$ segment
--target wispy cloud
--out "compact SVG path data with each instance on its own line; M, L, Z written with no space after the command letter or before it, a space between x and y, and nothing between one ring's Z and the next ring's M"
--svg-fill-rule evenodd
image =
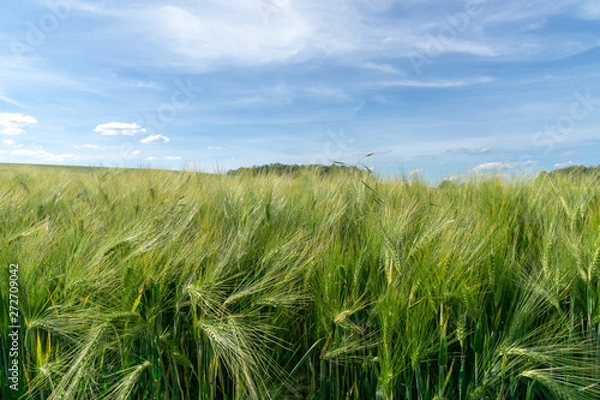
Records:
M387 63L380 63L368 62L363 65L365 69L370 69L381 72L389 74L402 74L402 72L392 65Z
M134 30L144 30L153 25L162 33L162 38L154 35L155 45L175 55L202 63L218 62L228 58L247 64L259 65L269 62L285 60L306 52L306 38L310 35L311 29L308 21L292 7L279 8L268 23L263 18L260 2L237 1L230 3L199 3L184 8L170 5L145 9L137 14L137 18L141 24L133 27Z
M151 81L134 81L136 82L126 83L126 85L135 88L149 89L158 90L164 89L163 85L159 83Z
M554 164L554 168L565 168L574 165L574 162L572 161L567 161L569 162L558 163Z
M534 58L541 54L548 56L555 50L557 37L528 27L546 27L550 16L560 15L590 19L600 18L600 7L595 0L568 0L561 2L508 0L503 2L477 1L451 1L428 0L424 6L415 7L416 1L395 2L388 0L367 1L355 0L326 2L314 1L233 0L228 2L177 2L132 0L127 2L79 0L69 0L74 10L111 22L111 36L123 38L136 38L135 51L125 52L119 56L140 58L144 61L198 71L224 64L249 65L303 61L317 57L343 57L346 62L387 73L398 73L395 61L405 62L414 51L430 55L433 39L442 43L434 45L436 57L450 52L489 58L494 56L517 54L525 58ZM587 50L598 43L582 36L560 39L569 52ZM478 10L464 18L470 5ZM140 52L139 48L150 48L150 51ZM130 48L125 44L119 48ZM94 34L107 34L103 31Z
M510 170L523 167L534 165L538 163L537 161L527 160L529 161L517 162L489 162L481 164L471 169L474 172L478 172L499 171Z
M138 133L142 133L146 131L146 130L136 123L109 122L111 123L106 123L97 125L94 131L102 134L110 136L115 135L121 135L132 136Z
M468 147L459 147L457 148L453 148L443 151L436 153L419 154L413 157L415 160L422 161L443 161L448 158L447 155L452 155L464 157L465 156L479 156L490 153L492 149L489 147L474 148Z
M373 86L378 87L411 87L434 88L452 88L468 86L493 82L495 79L491 77L479 77L477 78L454 80L432 80L428 81L422 80L405 80L383 81L375 83Z
M142 37L161 53L168 53L171 57L154 57L147 53L152 62L166 63L172 66L194 65L196 69L210 68L220 63L231 62L247 65L302 61L316 57L352 56L347 60L353 62L362 59L365 67L388 73L398 73L397 69L387 62L372 63L371 59L407 57L410 52L425 49L430 45L422 26L431 26L430 15L401 14L393 19L379 17L393 6L392 1L378 1L376 6L361 0L350 0L345 2L291 1L282 2L235 0L227 3L209 2L181 3L174 5L163 2L155 2L151 5L134 1L120 6L127 9L123 14L129 17L115 17L124 35ZM497 55L495 50L477 38L454 40L451 44L444 47L443 52L456 52L487 56ZM92 6L92 2L77 1L77 7L98 15L109 15L110 1L104 6ZM444 12L439 12L440 23L445 23Z
M141 143L146 144L166 143L170 141L170 138L167 137L159 134L155 135L151 135L145 138L140 140Z
M8 97L0 95L0 101L2 101L9 104L14 105L21 108L25 109L28 108L24 105Z
M418 51L422 51L424 56L432 54L439 56L445 53L461 53L480 56L491 57L499 56L499 51L487 45L480 44L470 41L460 40L462 41L457 40L440 44L435 49L435 51L432 51L433 43L440 43L430 36L425 36L424 38L416 42L418 44L417 49Z
M313 86L305 89L305 93L310 96L320 99L325 99L329 101L351 101L352 97L347 94L343 89L334 87L326 86Z
M465 155L480 155L489 153L491 151L491 147L477 148L471 148L461 147L459 148L451 149L446 152L452 154Z
M163 160L173 161L179 160L183 159L179 156L167 156L163 158L165 159Z
M82 144L84 145L76 146L72 146L79 149L84 149L101 150L105 150L110 149L115 147L113 147L101 146L93 144Z
M25 128L29 126L34 125L38 123L37 119L31 116L22 114L0 113L0 134L5 135L20 135L26 133Z
M57 154L49 152L40 148L38 149L22 149L11 151L9 154L12 156L27 157L38 160L50 162L64 162L70 160L76 159L76 155L72 154Z

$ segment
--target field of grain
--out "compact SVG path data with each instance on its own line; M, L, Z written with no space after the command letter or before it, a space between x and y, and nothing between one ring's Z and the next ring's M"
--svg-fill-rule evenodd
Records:
M595 175L553 176L507 181L498 177L472 178L435 187L410 179L380 179L357 172L322 174L308 170L291 175L213 175L175 171L0 166L0 399L18 398L9 387L9 265L18 263L18 292L20 320L19 393L26 399L288 399L599 399L600 391L600 189Z

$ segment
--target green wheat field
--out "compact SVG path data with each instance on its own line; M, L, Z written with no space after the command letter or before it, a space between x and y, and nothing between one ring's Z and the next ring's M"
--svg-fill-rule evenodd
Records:
M0 175L0 398L45 399L416 399L600 399L600 178L597 173L545 174L530 178L470 177L433 187L418 179L375 177L355 169L323 171L307 168L292 173L247 173L212 175L194 172L128 169L45 167L2 165ZM19 355L19 391L9 388L9 310L10 264L18 263Z

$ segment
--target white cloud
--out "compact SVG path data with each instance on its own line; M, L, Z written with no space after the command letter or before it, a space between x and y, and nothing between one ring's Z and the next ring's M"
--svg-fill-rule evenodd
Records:
M574 165L574 162L572 161L567 161L569 162L557 163L554 166L554 168L565 168Z
M146 144L164 143L168 143L170 140L169 138L162 135L156 134L158 135L151 135L145 138L140 140L141 143Z
M393 66L391 64L381 63L377 63L369 62L365 64L364 63L364 68L376 70L380 72L391 74L400 74L401 72Z
M106 147L93 144L84 144L80 146L75 146L75 148L84 149L103 150L109 149L109 147Z
M257 65L269 62L285 60L297 56L306 51L305 45L311 30L309 22L289 2L281 8L266 2L235 1L228 3L197 3L184 8L170 5L148 8L137 13L136 19L141 23L131 28L141 33L147 31L150 23L156 27L155 34L148 36L154 45L175 56L181 56L185 59L208 63L229 59Z
M217 150L217 151L221 150L221 147L215 146L208 146L207 149L212 150Z
M164 157L164 160L173 161L177 160L181 160L181 157L177 156L168 156Z
M16 141L11 139L4 139L3 141L2 139L2 144L7 145L15 145L16 143Z
M0 134L5 135L20 135L26 133L25 127L37 124L37 119L31 116L20 114L4 113L0 113Z
M472 168L472 171L476 172L493 171L498 171L509 170L522 167L529 166L537 164L537 161L528 160L523 162L490 162L481 164L476 167Z
M157 157L153 156L149 156L148 158L147 156L145 160L148 161L152 161L157 160Z
M120 155L121 156L127 157L131 157L139 155L142 152L139 150L131 150L130 148L124 147L120 147L122 148L117 148Z
M469 86L479 84L483 84L493 82L495 79L491 77L478 77L478 78L459 80L447 80L429 81L407 80L386 81L375 83L374 86L385 87L412 87L435 88L448 88Z
M111 122L102 124L96 126L93 132L98 132L104 135L109 135L107 136L116 135L123 135L132 136L138 133L142 133L146 131L145 129L140 126L136 123Z
M15 156L24 157L28 157L44 161L55 162L63 162L69 160L75 159L77 157L73 154L56 154L48 152L42 149L22 149L20 150L15 150L9 153L10 155Z
M486 44L479 44L471 41L457 40L459 39L447 41L438 37L433 37L430 35L424 35L415 42L418 53L411 53L411 57L415 60L420 60L420 58L424 56L430 59L435 58L444 53L461 53L481 56L492 57L498 56L498 51Z
M150 81L136 81L136 82L125 84L128 86L136 88L159 90L164 89L163 85L159 83Z

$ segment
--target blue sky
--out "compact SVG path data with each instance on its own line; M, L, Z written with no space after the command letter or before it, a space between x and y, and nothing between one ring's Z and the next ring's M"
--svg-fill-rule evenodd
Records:
M384 175L417 172L433 180L471 172L524 173L574 164L597 165L600 146L600 3L596 0L531 1L435 0L241 0L219 1L95 0L10 0L0 5L0 162L176 168L197 168L209 172L276 162L366 164Z

